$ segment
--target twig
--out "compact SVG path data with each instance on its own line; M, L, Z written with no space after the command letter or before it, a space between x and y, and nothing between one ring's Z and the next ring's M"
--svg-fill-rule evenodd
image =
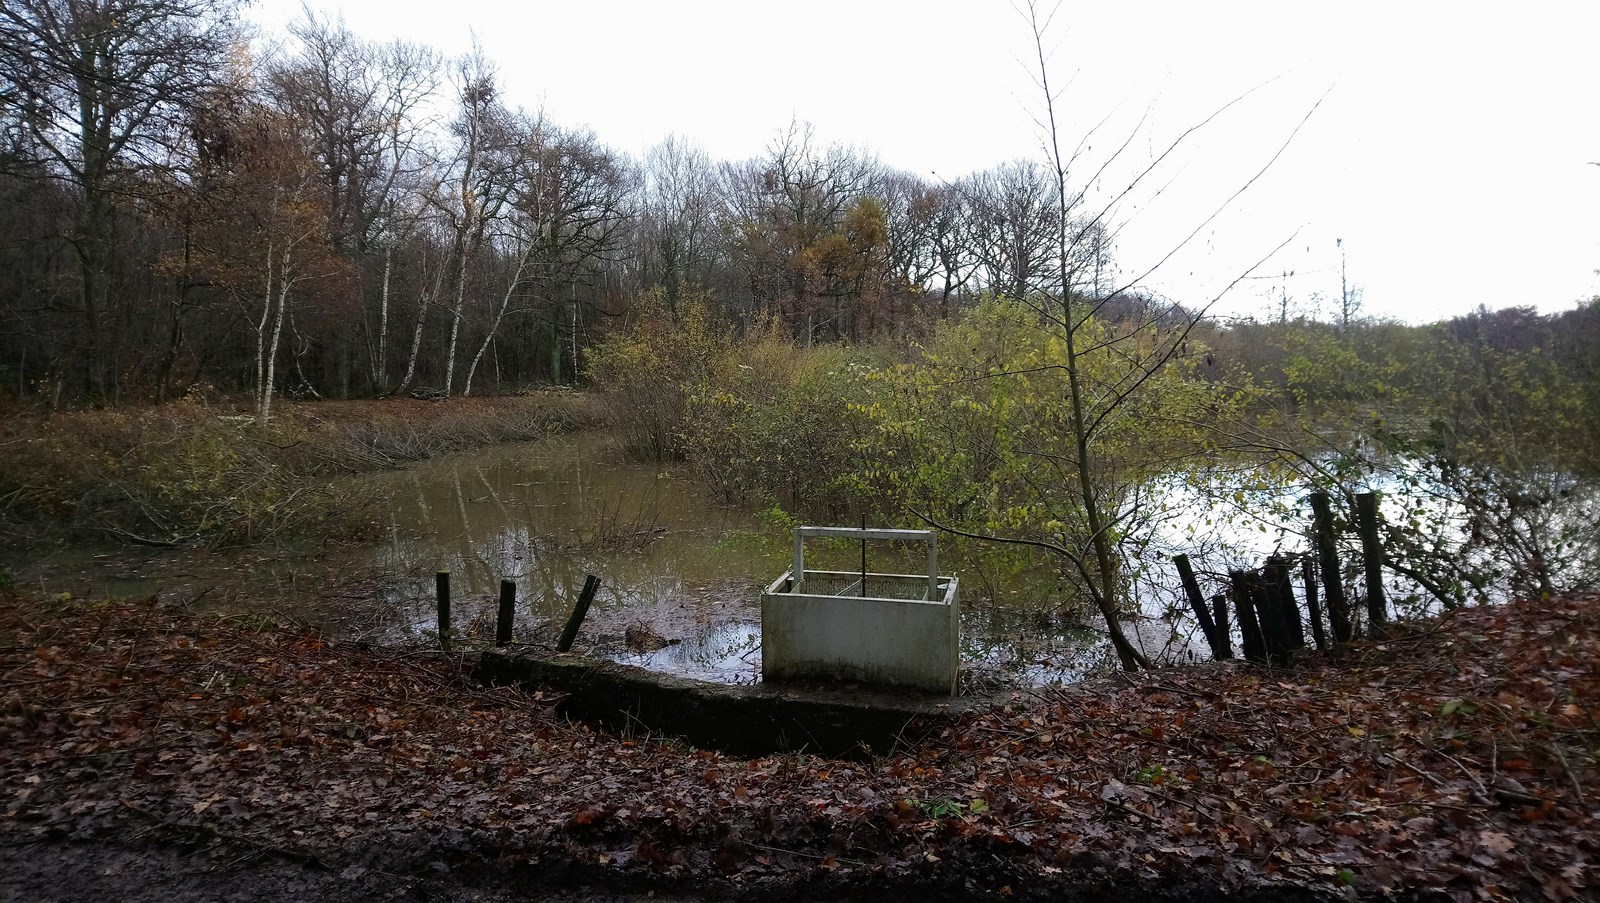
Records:
M1581 805L1585 805L1585 799L1581 785L1558 745L1553 743L1549 747L1565 773L1574 790L1577 802Z
M1175 804L1187 807L1214 820L1219 817L1220 813L1191 802L1173 797L1149 787L1142 787L1141 792Z
M827 856L773 847L747 842L749 846L766 851L823 861L827 860ZM834 861L859 866L865 866L863 861L844 858L834 855Z
M1115 800L1102 798L1101 801L1103 805L1117 810L1129 816L1138 818L1142 820L1148 819L1152 819L1151 815L1132 808Z
M1391 755L1390 759L1398 764L1410 769L1414 772L1442 790L1446 789L1444 783L1438 778L1432 774L1407 761Z
M1472 773L1468 768L1457 759L1441 751L1436 751L1437 754L1456 765L1460 772L1465 776L1477 787L1480 797L1486 801L1490 798L1490 793L1479 777Z

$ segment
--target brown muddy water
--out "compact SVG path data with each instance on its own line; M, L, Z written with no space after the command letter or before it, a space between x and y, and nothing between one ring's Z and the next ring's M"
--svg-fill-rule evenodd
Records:
M52 594L157 596L170 604L235 614L271 613L303 620L341 638L395 644L432 643L435 624L434 573L451 572L456 627L467 645L492 638L495 597L504 578L517 584L517 642L552 645L588 573L603 581L577 647L610 659L687 677L734 683L760 680L758 591L788 567L789 537L745 510L716 504L696 484L673 470L626 461L604 434L580 434L537 442L502 445L358 478L354 483L378 501L380 539L368 543L292 549L221 552L73 548L61 550L15 568L18 579ZM963 579L963 665L974 688L1074 681L1106 661L1106 645L1100 633L1058 620L1058 606L1034 593L964 573L960 560L940 567ZM871 548L872 570L911 569L919 551ZM856 566L856 546L807 547L819 567Z

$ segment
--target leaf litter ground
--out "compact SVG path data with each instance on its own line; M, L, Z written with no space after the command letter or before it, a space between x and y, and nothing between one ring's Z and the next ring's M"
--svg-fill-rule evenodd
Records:
M1162 671L1053 692L977 715L867 764L788 754L745 761L667 741L605 734L558 717L555 696L476 685L463 662L423 651L333 644L297 627L198 617L145 601L82 602L19 595L0 602L0 898L70 899L143 889L153 899L249 898L268 889L302 899L403 896L461 900L560 890L574 900L661 893L694 897L856 897L913 892L931 899L1582 899L1600 894L1600 764L1600 596L1591 594L1459 612L1285 671L1226 665Z

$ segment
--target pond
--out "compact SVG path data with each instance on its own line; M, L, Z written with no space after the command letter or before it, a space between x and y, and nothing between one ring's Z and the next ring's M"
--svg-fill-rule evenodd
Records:
M48 591L84 594L158 595L165 601L230 612L269 611L291 615L344 638L381 643L429 642L436 624L435 572L451 573L455 629L472 640L492 638L495 603L502 579L517 587L517 641L552 645L588 573L601 578L601 589L579 636L578 649L613 660L686 677L734 683L760 680L760 589L789 567L791 543L784 528L766 524L747 510L714 503L700 486L674 470L626 460L603 432L491 447L353 479L354 486L377 502L379 536L371 543L225 554L89 549L64 550L17 572ZM963 664L984 686L1071 682L1107 660L1104 634L1082 624L1061 622L1059 606L1013 586L988 587L963 579ZM821 543L807 552L818 567L855 567L860 553L854 545ZM872 570L916 570L920 550L873 547L870 551ZM1153 652L1171 639L1167 624L1140 624ZM959 562L944 561L940 570L966 578Z
M476 642L492 639L494 610L501 580L513 580L518 591L517 641L552 645L588 573L601 578L601 590L578 639L581 651L679 676L734 683L760 680L759 591L790 565L791 547L786 527L765 523L748 510L714 503L702 487L675 470L629 461L616 452L608 434L587 433L492 447L352 479L353 488L374 501L376 538L364 543L212 554L196 551L68 548L15 568L19 578L50 592L159 596L166 602L233 613L265 611L293 616L340 637L380 643L433 643L435 571L451 572L457 632ZM1148 544L1137 556L1133 593L1142 615L1123 626L1149 656L1165 661L1208 657L1179 595L1168 554L1190 553L1207 594L1216 591L1229 568L1258 566L1272 552L1303 549L1303 490L1266 487L1254 494L1201 492L1177 475L1147 488ZM986 688L1074 681L1108 660L1108 645L1095 615L1062 603L1066 592L1046 559L1006 578L944 543L941 570L962 578L962 660L970 686ZM1385 518L1404 523L1407 504L1424 505L1443 542L1460 529L1455 515L1435 501L1411 500L1398 483L1385 487ZM920 570L922 550L871 546L871 570L910 573ZM850 543L807 545L815 567L854 570L860 551ZM1591 493L1570 495L1550 516L1590 525L1600 504ZM1415 587L1389 574L1393 601L1416 597ZM1402 614L1425 614L1434 607L1425 597ZM1591 529L1582 555L1600 561Z
M728 682L755 682L761 672L759 590L789 566L791 543L783 528L769 526L744 509L714 504L701 487L670 469L625 460L604 434L588 434L496 448L424 463L406 471L370 476L362 483L387 500L388 539L372 548L374 565L390 577L384 612L393 619L384 626L391 638L423 636L435 625L434 571L450 571L460 622L479 635L487 633L501 579L516 582L519 601L518 640L552 643L589 573L601 578L601 587L579 642L603 657L681 676ZM1025 683L1072 680L1105 658L1102 637L1088 629L1060 625L1033 606L996 606L971 595L964 600L964 661L996 676ZM872 569L914 570L920 550L872 547ZM814 553L818 568L859 561L855 546L822 544Z

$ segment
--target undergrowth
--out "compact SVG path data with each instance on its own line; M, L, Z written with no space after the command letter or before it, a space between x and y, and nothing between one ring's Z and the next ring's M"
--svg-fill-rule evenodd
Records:
M599 416L586 397L573 393L543 393L539 396L426 402L409 399L289 404L266 426L231 408L190 399L151 408L94 410L8 417L0 430L0 540L16 544L52 537L74 540L111 538L146 545L234 545L286 538L356 536L369 521L368 500L332 481L336 476L385 468L495 442L529 440L598 423Z

